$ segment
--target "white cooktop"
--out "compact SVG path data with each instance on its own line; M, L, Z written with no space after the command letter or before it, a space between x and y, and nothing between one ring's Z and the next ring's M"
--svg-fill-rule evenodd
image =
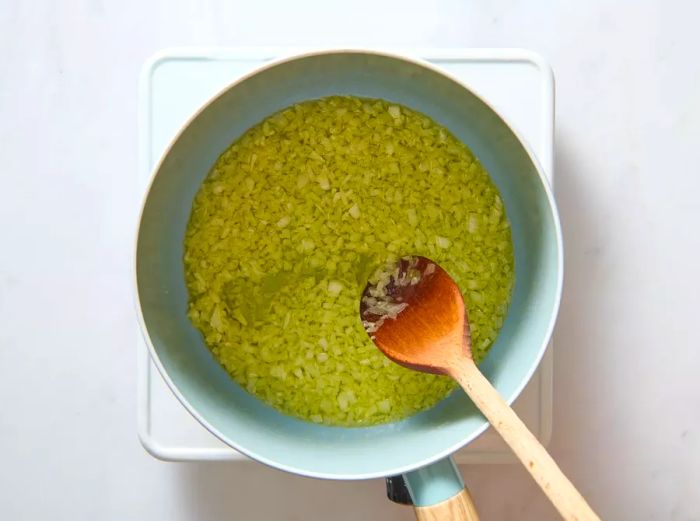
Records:
M153 167L180 127L201 104L232 81L269 60L306 49L200 49L175 49L162 52L145 65L142 72L139 105L140 145L140 197L145 192ZM504 49L494 50L427 49L417 50L387 49L425 59L449 72L487 100L515 129L534 151L551 181L553 172L554 85L551 69L538 55L526 51ZM137 343L139 361L138 370L138 432L143 445L152 455L161 459L186 461L209 460L243 460L247 458L219 441L194 419L171 393L151 361L143 339L139 336ZM514 405L516 411L543 444L549 443L552 424L552 391L553 349L551 343L539 368ZM489 429L454 456L459 463L495 463L514 461L511 453L493 430Z

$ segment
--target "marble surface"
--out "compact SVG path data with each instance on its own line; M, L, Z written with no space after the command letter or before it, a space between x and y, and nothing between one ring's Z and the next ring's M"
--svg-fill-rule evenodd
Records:
M385 501L382 482L321 482L282 474L256 464L167 464L148 457L136 438L135 324L131 293L130 256L137 211L136 82L141 62L159 48L178 45L351 45L526 47L542 53L553 63L557 81L556 179L567 251L565 296L556 335L554 429L551 451L605 520L700 520L700 388L698 343L693 329L700 304L699 235L700 85L697 20L700 8L689 2L586 2L568 3L424 1L286 2L189 1L151 2L86 0L60 2L6 0L0 3L0 44L5 51L0 78L0 395L3 404L0 416L0 519L202 520L298 520L413 519L410 511ZM555 512L518 465L464 466L463 471L484 519L557 520Z

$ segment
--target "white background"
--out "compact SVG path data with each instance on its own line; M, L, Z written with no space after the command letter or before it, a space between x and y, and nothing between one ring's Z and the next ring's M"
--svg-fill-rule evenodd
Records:
M553 64L557 82L556 179L567 252L565 296L556 333L553 455L605 520L700 521L700 360L697 330L699 319L700 62L699 9L693 2L636 2L428 1L156 1L150 2L93 0L54 2L0 0L0 259L0 519L105 520L410 520L410 511L385 501L382 481L352 483L322 482L286 475L255 464L168 464L147 456L136 438L135 318L131 298L130 259L137 208L137 77L143 60L160 48L178 45L378 45L428 47L526 47L540 52ZM556 513L519 466L507 465L462 468L484 520L556 520Z

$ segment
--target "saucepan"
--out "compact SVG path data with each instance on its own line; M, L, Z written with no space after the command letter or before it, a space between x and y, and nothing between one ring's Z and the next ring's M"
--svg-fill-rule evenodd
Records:
M142 208L138 231L135 263L138 312L151 357L174 394L198 421L225 443L249 457L280 470L315 478L354 480L403 475L414 505L423 510L463 493L463 484L450 455L477 437L488 423L462 391L456 391L434 407L399 422L364 428L331 427L310 423L280 413L243 390L214 359L187 316L187 293L184 276L183 241L194 195L219 155L246 130L268 116L294 103L336 94L386 99L416 109L443 125L468 146L487 169L499 189L511 223L514 244L516 281L512 300L503 328L480 369L509 403L518 396L534 372L550 339L560 301L563 270L561 233L554 198L539 163L513 130L489 104L466 86L430 64L405 56L357 50L336 50L297 55L265 65L222 90L193 115L170 144L156 168Z

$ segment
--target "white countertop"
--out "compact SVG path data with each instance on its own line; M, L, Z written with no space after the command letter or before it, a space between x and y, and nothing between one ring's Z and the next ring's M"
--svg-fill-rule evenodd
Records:
M131 298L130 257L137 210L136 83L141 63L158 48L180 45L364 45L416 47L525 47L540 52L552 62L557 80L556 187L566 242L566 288L556 335L553 455L605 520L700 520L700 349L693 330L700 307L700 233L695 229L700 218L700 80L698 6L690 9L659 2L583 2L533 7L532 2L396 2L356 1L334 9L329 2L90 2L3 2L0 6L0 45L6 50L0 80L0 390L3 403L0 418L0 519L73 520L301 520L412 519L412 513L385 500L383 482L323 482L286 475L255 464L175 464L159 462L145 453L136 438L136 325ZM556 520L554 510L518 465L467 466L462 469L484 520Z

